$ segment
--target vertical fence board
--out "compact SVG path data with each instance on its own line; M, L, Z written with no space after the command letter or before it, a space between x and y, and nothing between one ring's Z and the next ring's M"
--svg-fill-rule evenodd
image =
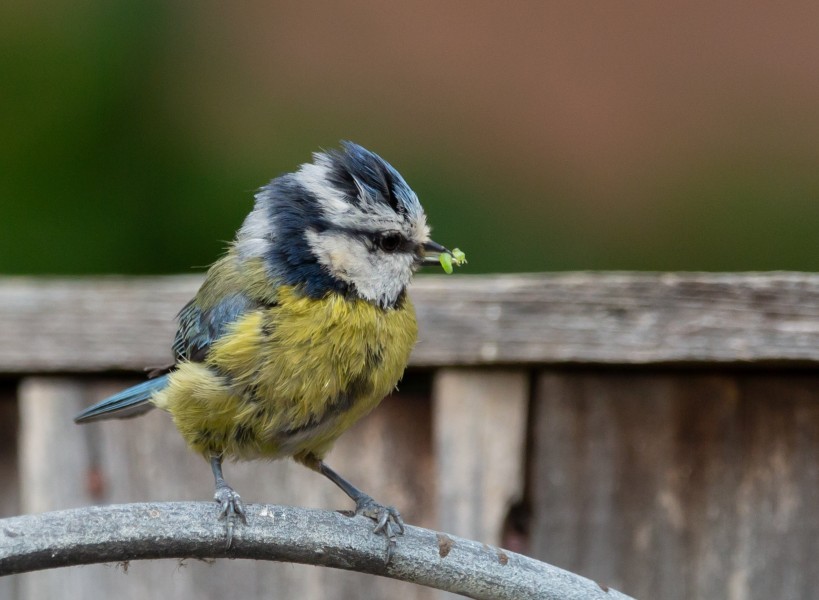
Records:
M94 399L93 385L66 379L45 379L31 378L22 381L18 393L20 412L20 436L19 459L21 506L22 512L28 514L81 506L89 503L85 478L85 461L88 448L85 439L74 430L72 418L80 408ZM37 600L43 598L59 598L66 600L108 596L116 590L107 585L107 569L101 565L84 569L64 569L12 576L18 585L19 600Z
M433 390L433 422L436 458L438 469L438 528L457 535L497 545L501 544L503 523L511 505L522 498L524 483L525 440L529 395L529 377L526 371L445 370L436 372Z
M778 377L748 374L721 375L571 372L543 374L537 387L531 476L533 501L532 555L644 598L794 599L813 597L819 581L813 564L819 545L819 376Z
M5 482L0 487L0 517L13 516L20 513L20 507L19 488L16 484L19 476L18 467L18 408L14 391L0 387L0 481Z
M21 388L23 419L24 513L96 503L136 502L150 500L203 500L212 498L213 488L209 466L203 459L187 450L167 415L158 410L134 419L75 426L71 419L78 409L122 386L43 379L29 380ZM420 600L433 597L431 590L401 582L358 574L306 566L249 561L217 561L211 565L200 561L143 561L130 564L125 575L122 567L97 565L14 576L21 582L20 600L53 597L69 598L112 597L139 600L150 597L173 597L179 600L234 597L251 598L380 598L393 596ZM409 522L431 527L434 521L434 496L430 434L430 403L427 398L397 396L387 399L380 408L342 437L327 459L330 464L377 499L398 506ZM351 501L328 480L289 461L225 464L225 476L248 503L261 502L351 510Z
M18 447L18 409L16 399L16 391L11 387L0 387L0 483L0 517L10 517L21 513L19 493ZM0 598L13 599L17 597L17 580L13 578L0 578Z

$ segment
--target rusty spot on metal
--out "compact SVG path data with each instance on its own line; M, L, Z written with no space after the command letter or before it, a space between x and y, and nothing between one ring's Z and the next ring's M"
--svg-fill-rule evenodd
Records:
M499 549L498 548L497 553L498 559L501 565L507 565L509 560L508 556L503 550Z
M454 544L453 540L444 534L439 533L437 535L439 554L440 558L445 558L451 550Z

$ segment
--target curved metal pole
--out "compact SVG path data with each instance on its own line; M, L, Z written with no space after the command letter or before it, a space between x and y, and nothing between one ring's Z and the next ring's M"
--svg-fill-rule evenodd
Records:
M625 595L567 571L512 552L443 533L410 526L398 540L390 564L384 562L386 538L372 534L372 521L363 517L351 517L337 512L280 506L252 504L246 506L248 525L237 527L231 548L225 548L225 522L216 519L218 507L212 503L180 502L98 506L0 519L0 575L82 564L165 558L238 558L292 562L338 568L389 577L480 599L585 599L630 600Z

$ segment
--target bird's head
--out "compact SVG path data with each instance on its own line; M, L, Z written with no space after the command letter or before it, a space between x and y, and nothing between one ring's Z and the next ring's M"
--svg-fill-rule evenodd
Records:
M241 259L262 257L272 278L286 284L298 286L311 296L320 297L331 291L354 295L385 308L396 306L416 269L423 264L438 264L439 255L450 251L430 239L426 216L416 195L396 170L379 156L354 143L344 141L342 149L314 154L313 162L302 165L296 172L276 178L257 193L255 206L237 236L236 249Z

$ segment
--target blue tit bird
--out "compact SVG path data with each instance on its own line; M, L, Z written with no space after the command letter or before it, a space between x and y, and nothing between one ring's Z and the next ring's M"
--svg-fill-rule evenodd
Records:
M222 468L223 460L290 457L330 479L354 501L357 512L376 520L375 531L388 539L388 558L397 534L403 533L403 522L397 509L379 504L324 463L324 457L341 434L378 405L400 380L417 336L416 318L406 289L418 267L452 257L452 252L430 239L425 213L418 199L401 175L381 157L353 143L344 142L341 149L313 154L313 161L271 181L256 194L254 206L224 256L211 266L196 296L180 311L173 349L175 364L145 382L125 390L83 411L74 419L77 423L134 416L156 407L168 412L189 447L206 457L212 469L220 518L227 520L227 542L230 547L236 518L247 521L240 495L224 480Z

